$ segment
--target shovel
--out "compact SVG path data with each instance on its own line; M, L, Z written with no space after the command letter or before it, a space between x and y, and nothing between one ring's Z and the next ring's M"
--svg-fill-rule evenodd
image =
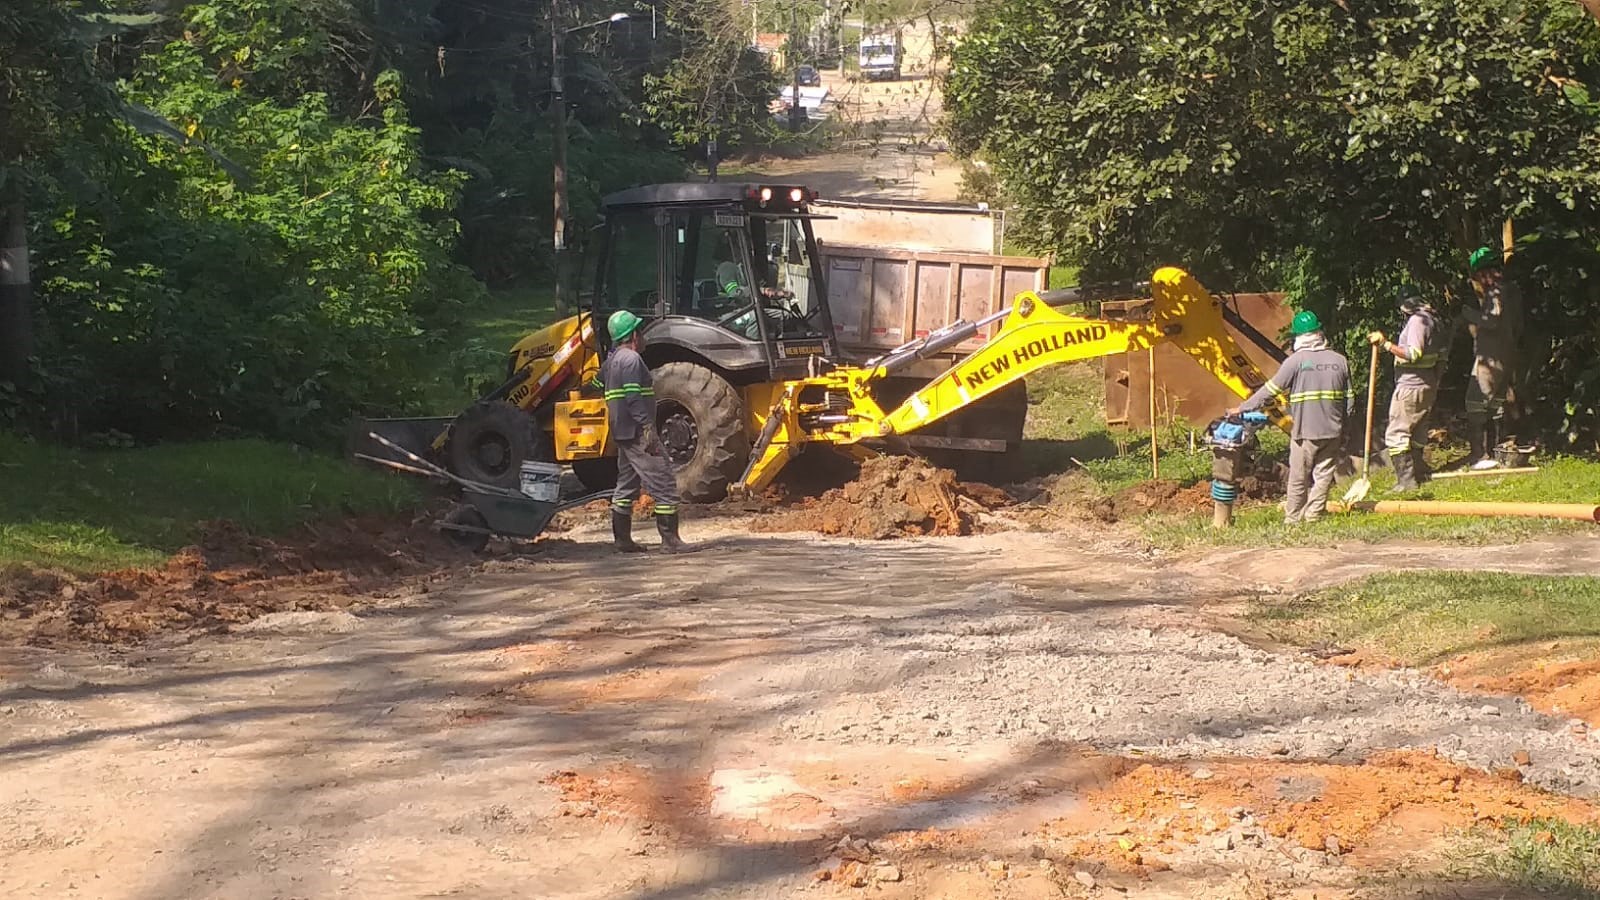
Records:
M1364 446L1361 474L1348 488L1343 499L1346 504L1352 504L1364 500L1370 489L1369 475L1372 446L1374 410L1379 354L1379 345L1373 344L1371 348L1371 357L1367 398Z

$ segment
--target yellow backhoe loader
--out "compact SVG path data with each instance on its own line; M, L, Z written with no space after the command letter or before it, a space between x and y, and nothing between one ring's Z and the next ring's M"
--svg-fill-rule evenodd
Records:
M593 284L582 312L529 335L512 348L503 382L455 418L373 420L356 423L354 448L383 458L389 451L364 439L371 431L472 481L514 489L523 461L568 463L587 489L604 490L615 478L615 459L607 440L606 409L594 378L607 348L601 322L617 309L630 309L644 318L645 359L654 373L660 435L687 501L714 502L731 489L760 490L804 447L819 443L860 458L885 449L938 450L945 465L953 454L981 455L987 460L1019 448L1026 411L1025 376L1049 366L1173 342L1241 397L1264 381L1224 327L1225 322L1281 359L1280 350L1180 269L1160 269L1149 284L1114 290L1024 291L1008 308L974 321L961 319L859 364L844 358L823 287L823 269L811 225L813 193L802 185L668 184L636 188L606 197ZM1086 317L1059 311L1077 303L1146 297L1152 301L1118 317ZM931 381L926 374L981 341Z

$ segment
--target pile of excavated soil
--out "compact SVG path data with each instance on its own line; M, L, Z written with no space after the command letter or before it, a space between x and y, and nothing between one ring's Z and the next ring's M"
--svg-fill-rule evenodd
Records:
M1201 482L1186 489L1177 480L1153 479L1135 484L1116 493L1099 499L1091 508L1094 516L1102 521L1110 523L1138 517L1151 513L1190 513L1210 510L1209 482Z
M873 540L920 535L966 535L973 531L974 519L968 510L987 511L1014 503L1010 495L996 487L959 483L951 470L938 468L917 457L881 456L864 462L856 479L818 497L802 500L799 505L756 520L752 528L764 532L809 531Z
M161 568L121 570L94 576L77 576L59 571L12 567L0 573L0 644L23 642L47 647L81 643L132 644L164 632L217 631L275 612L343 609L390 589L401 577L439 570L466 557L428 529L390 521L367 519L304 528L292 536L276 540L251 535L229 521L207 522L197 544L180 550Z

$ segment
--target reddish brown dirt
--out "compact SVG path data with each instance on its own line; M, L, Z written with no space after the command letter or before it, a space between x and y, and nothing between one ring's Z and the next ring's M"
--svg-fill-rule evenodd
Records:
M1224 832L1242 829L1341 857L1352 866L1384 872L1414 853L1475 825L1492 827L1546 817L1581 823L1600 822L1600 811L1593 804L1529 788L1511 773L1484 774L1420 752L1382 753L1359 765L1240 759L1161 763L1072 752L1056 762L1077 777L1056 780L1045 774L998 790L1017 805L1065 789L1079 802L1071 813L1023 825L1006 811L959 827L867 832L870 842L844 834L853 820L876 809L966 796L976 788L964 775L929 772L930 760L812 759L773 770L793 777L802 789L763 800L759 824L716 813L709 774L684 770L650 770L624 764L558 773L545 780L562 791L563 815L629 822L692 842L732 836L801 845L821 840L816 880L856 887L873 881L872 868L889 863L925 877L965 860L977 862L980 875L1005 879L1022 875L1019 863L993 860L996 833L1022 828L1052 857L1076 860L1094 870L1146 877L1205 855ZM864 807L853 797L877 796Z
M615 764L593 772L559 771L541 781L560 790L563 801L562 814L581 818L594 817L603 821L632 820L645 822L677 832L697 832L696 824L709 804L709 789L705 777L682 772L658 772L631 764Z
M962 496L983 507L982 497L967 494L952 471L935 467L920 458L900 456L881 456L863 463L857 479L798 506L755 521L754 530L766 532L809 531L874 540L917 535L961 535L971 533L973 520L962 508ZM991 499L1004 494L986 486L978 493Z
M1463 689L1520 696L1535 708L1554 715L1582 719L1589 729L1600 728L1600 660L1586 660L1536 664L1530 668L1507 675L1489 676L1482 674L1485 667L1481 660L1466 672L1439 673L1449 682Z
M1049 825L1050 833L1067 841L1069 852L1127 870L1147 868L1157 857L1200 842L1233 824L1239 816L1250 815L1270 834L1307 848L1352 854L1356 863L1396 841L1418 842L1476 824L1550 817L1576 822L1600 822L1600 811L1591 804L1526 787L1514 769L1492 775L1463 768L1422 752L1381 753L1360 766L1254 760L1213 761L1199 767L1173 763L1132 763L1106 787L1089 793L1083 810Z
M1209 482L1202 482L1186 489L1179 482L1163 479L1152 479L1131 486L1110 496L1102 498L1092 506L1093 515L1103 521L1114 522L1140 517L1151 512L1184 513L1210 509Z
M56 646L84 643L133 644L163 632L219 631L275 611L344 609L387 592L403 578L436 571L465 557L425 528L379 520L352 520L306 529L277 541L251 535L229 522L208 522L197 545L182 549L162 568L122 570L91 577L14 567L0 574L0 642Z

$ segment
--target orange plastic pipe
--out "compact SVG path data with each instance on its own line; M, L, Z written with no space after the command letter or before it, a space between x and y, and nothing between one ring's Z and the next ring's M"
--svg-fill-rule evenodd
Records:
M1342 511L1358 511L1391 514L1414 515L1444 515L1486 517L1524 517L1555 518L1590 522L1600 524L1600 505L1515 502L1394 501L1369 501L1350 504L1330 504L1330 508Z

